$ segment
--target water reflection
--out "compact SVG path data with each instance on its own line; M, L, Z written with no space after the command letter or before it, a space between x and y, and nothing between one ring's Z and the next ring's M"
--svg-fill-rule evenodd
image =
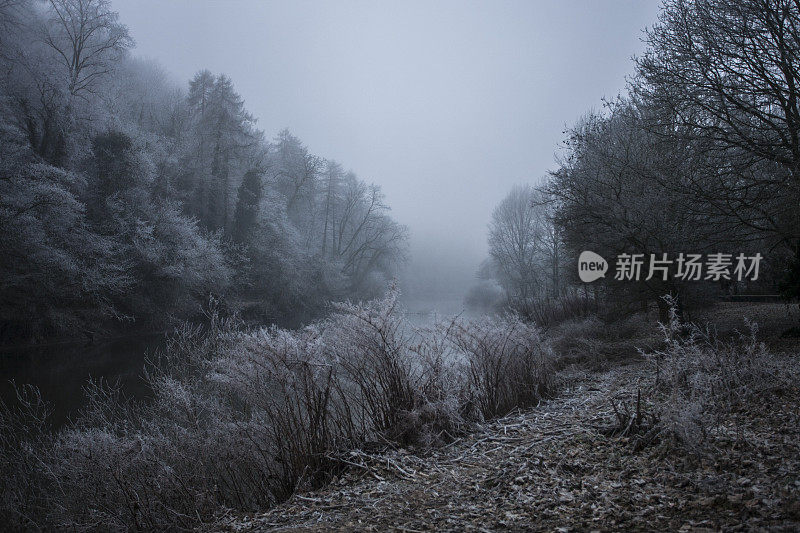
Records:
M71 417L75 417L86 402L84 391L88 379L102 379L108 382L118 382L126 396L138 399L146 399L150 393L142 374L146 357L164 344L164 336L160 334L108 340L89 345L79 343L46 345L19 349L0 348L0 398L11 405L17 401L12 381L18 385L31 384L39 388L43 397L53 408L51 423L56 428L63 426ZM462 298L427 300L417 299L401 302L408 321L414 327L432 326L437 320L451 319L456 316L467 319L476 318L479 314L464 307Z
M150 392L142 376L146 356L162 345L165 337L161 334L109 340L90 345L78 344L57 344L19 349L0 348L0 396L8 405L17 402L12 380L18 385L31 384L40 389L43 399L51 405L53 412L51 421L54 427L61 427L84 406L86 400L83 390L89 378L119 383L126 396L144 400Z
M459 317L465 319L478 318L481 314L464 306L463 298L454 298L450 299L439 299L433 300L417 299L400 302L404 309L406 318L413 326L420 327L433 325L438 320L449 320L455 317Z

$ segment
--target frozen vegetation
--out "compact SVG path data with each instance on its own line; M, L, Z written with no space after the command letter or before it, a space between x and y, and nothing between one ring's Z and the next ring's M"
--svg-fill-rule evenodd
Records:
M536 327L514 318L444 323L415 333L398 312L395 291L386 297L364 305L340 304L328 319L297 331L273 327L244 332L236 322L211 314L209 328L183 327L172 337L169 346L146 369L154 398L144 403L130 402L103 382L88 387L89 405L75 422L55 433L47 431L46 403L30 389L21 390L21 407L4 410L0 419L3 439L0 466L5 485L0 508L3 523L22 528L91 529L157 529L194 527L230 509L257 512L285 499L295 491L316 488L349 464L348 452L394 445L425 447L450 442L477 422L538 404L555 390L553 350Z
M121 332L163 330L187 318L198 318L210 294L228 310L257 323L301 324L321 315L328 301L376 297L386 288L405 252L407 230L391 218L380 187L366 183L337 162L314 155L286 129L269 139L257 126L229 77L202 69L186 83L176 84L158 65L129 56L134 41L106 0L57 0L48 3L24 0L1 0L0 5L0 247L0 344L71 338L96 338Z

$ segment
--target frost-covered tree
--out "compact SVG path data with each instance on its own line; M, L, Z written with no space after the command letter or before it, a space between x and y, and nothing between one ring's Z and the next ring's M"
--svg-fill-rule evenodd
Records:
M489 251L491 259L491 267L498 281L505 291L508 303L522 312L526 312L533 299L548 294L548 284L551 280L548 271L547 258L559 261L557 256L548 257L552 253L550 240L555 236L547 212L547 203L543 201L543 194L530 185L520 185L514 187L494 210L489 226Z
M89 328L98 317L109 317L116 313L114 303L131 288L132 281L115 240L93 232L86 218L84 204L78 199L85 182L79 174L62 170L37 160L26 144L21 132L5 129L0 147L0 295L0 341L66 333L76 335Z
M194 185L193 211L208 229L229 231L234 209L234 198L236 189L235 174L245 175L241 165L258 150L261 134L254 129L255 120L246 110L242 98L235 92L231 80L223 75L214 76L208 71L200 71L190 83L188 102L194 129L195 150L188 154L188 164L195 174Z
M269 145L228 77L200 70L185 89L175 85L157 65L126 55L133 42L106 0L51 0L44 4L26 0L0 0L0 253L0 282L4 291L0 309L0 330L28 338L59 333L74 335L82 329L112 329L122 324L159 324L195 315L212 294L228 309L258 309L250 318L287 324L310 319L324 310L328 301L362 297L384 291L405 246L405 230L389 217L381 192L312 153L286 129ZM325 167L334 171L326 181Z
M306 234L308 245L316 241L314 233L318 231L318 223L324 219L317 211L318 196L322 185L322 170L325 162L321 158L310 153L298 138L294 136L287 130L282 130L274 140L270 167L276 189L286 197L287 213L295 225L299 227Z
M49 0L49 19L43 30L43 39L55 52L68 80L67 85L70 95L77 96L93 93L99 79L110 74L126 51L134 45L126 27L118 22L118 14L112 10L109 0Z

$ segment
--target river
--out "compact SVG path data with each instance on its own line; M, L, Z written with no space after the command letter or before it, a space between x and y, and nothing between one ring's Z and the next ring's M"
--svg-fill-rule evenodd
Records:
M143 378L143 370L147 356L164 345L164 334L118 338L96 342L88 345L84 343L63 343L21 348L0 348L0 397L8 406L17 402L14 385L30 384L39 388L45 401L49 403L52 409L51 423L54 428L62 427L71 417L75 417L86 402L84 389L89 379L101 379L107 382L118 382L125 396L141 400L148 397L149 389ZM401 302L409 322L418 327L432 324L437 316L444 317L460 316L466 318L473 316L464 308L460 299L428 301L418 300Z
M15 385L31 384L39 388L43 398L52 408L51 424L55 427L61 427L83 407L86 399L83 390L89 379L100 379L112 383L118 382L125 394L131 398L145 399L150 391L143 378L143 370L146 357L164 344L165 337L159 334L103 340L90 345L82 343L63 343L21 348L0 348L0 397L8 405L14 405L16 401Z

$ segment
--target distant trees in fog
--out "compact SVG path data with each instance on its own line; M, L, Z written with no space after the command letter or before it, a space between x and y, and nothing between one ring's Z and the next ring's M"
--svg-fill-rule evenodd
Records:
M629 94L607 103L604 112L587 115L569 131L559 166L538 189L551 209L557 239L563 244L568 268L561 270L561 283L573 282L577 253L590 249L610 259L622 253L660 254L664 253L761 252L769 260L760 282L770 293L781 289L787 297L799 297L800 247L800 97L800 6L788 0L670 0L665 3L660 21L647 34L648 51L636 61L638 75L631 81ZM497 277L511 300L528 301L530 293L546 294L547 258L534 253L541 225L534 222L538 201L520 199L535 189L516 189L498 206L490 226L489 243ZM661 295L672 294L685 306L706 298L713 285L643 277L638 283L603 282L605 299L620 302L663 302ZM526 306L518 303L513 306L524 311ZM728 289L736 284L723 280Z
M489 247L490 261L487 267L504 290L509 305L523 312L527 312L527 306L537 297L558 296L560 288L561 241L558 227L554 224L551 202L542 192L529 185L515 186L502 202L493 211L489 229Z
M370 297L384 290L405 250L406 230L390 218L380 190L363 182L337 164L309 153L301 141L285 130L268 143L228 77L204 71L195 74L186 90L174 86L157 66L126 55L134 42L106 0L53 0L45 4L24 0L0 0L0 311L0 340L106 327L123 320L160 324L174 317L191 316L212 295L251 318L289 323L316 315L328 299Z

